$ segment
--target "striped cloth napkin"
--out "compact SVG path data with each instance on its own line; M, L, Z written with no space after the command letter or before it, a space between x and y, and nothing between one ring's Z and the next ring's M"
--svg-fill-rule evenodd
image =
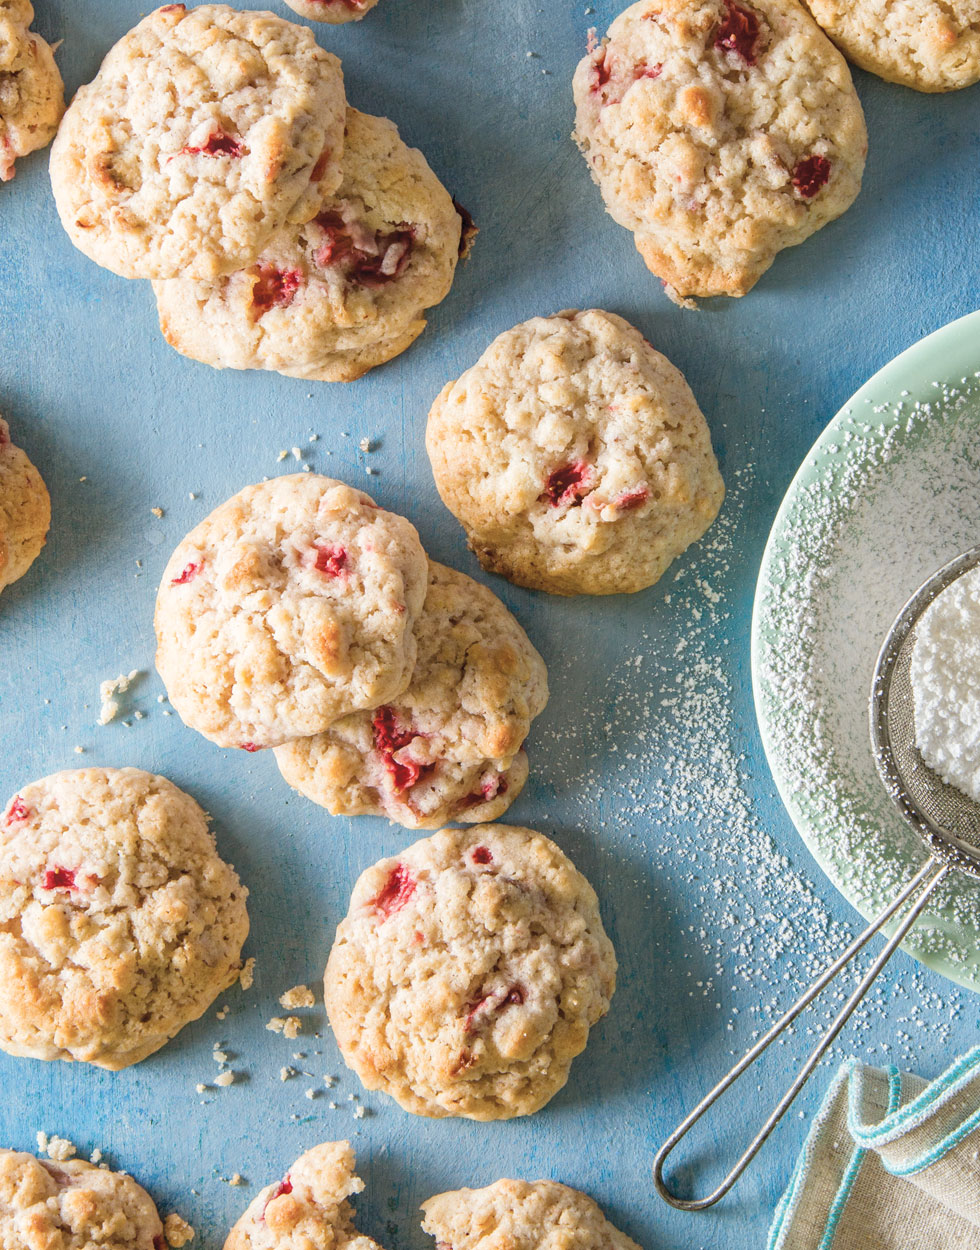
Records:
M882 1070L851 1060L840 1068L818 1113L787 1190L779 1203L767 1250L980 1250L980 1050L979 1046L958 1060L944 1075L931 1083L892 1067Z

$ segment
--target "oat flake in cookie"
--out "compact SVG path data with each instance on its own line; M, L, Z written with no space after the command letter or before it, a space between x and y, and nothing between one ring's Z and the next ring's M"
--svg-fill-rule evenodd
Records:
M655 583L673 559L704 533L718 512L724 491L705 420L682 374L623 319L598 309L534 318L499 336L475 365L443 389L430 411L425 441L442 502L463 524L471 546L484 568L525 586L561 594L634 592Z
M21 788L0 813L0 1048L19 1056L86 1061L115 1071L137 1062L160 1048L186 1024L198 1018L239 973L241 948L248 931L245 891L233 869L219 858L204 813L193 799L164 778L134 769L92 769L59 773Z
M354 20L359 20L378 3L378 0L285 0L288 6L305 18L333 24L339 24Z
M804 0L816 20L851 61L880 77L925 92L944 92L963 88L980 80L980 6L976 0Z
M28 0L0 0L0 182L14 178L16 160L47 145L53 137L64 110L64 94L63 83L50 46L29 28L35 13Z
M437 1245L455 1250L493 1250L505 1246L509 1250L640 1250L637 1244L610 1223L595 1202L582 1192L552 1181L529 1182L505 1179L482 1189L465 1189L439 1194L423 1203L423 1229L436 1239Z
M164 1229L155 1205L149 1194L126 1173L111 1171L80 1160L58 1161L40 1160L29 1154L0 1148L0 1244L7 1250L152 1250L165 1250Z
M533 718L543 710L548 698L546 666L518 622L491 591L464 575L430 560L428 592L415 628L419 652L410 686L394 703L343 718L323 734L276 748L276 760L286 782L336 815L377 814L410 828L438 828L452 820L471 823L498 819L522 790L529 769L523 747Z
M308 221L315 213L322 193L339 185L346 103L339 60L318 46L309 29L260 11L238 12L225 6L171 4L152 12L109 51L95 80L77 91L58 132L51 154L51 183L62 222L74 244L95 262L127 278L212 277L252 264L273 231L290 221Z
M607 37L580 62L574 77L577 140L612 218L635 234L637 247L651 271L662 279L672 296L744 295L783 248L800 243L847 209L860 190L867 144L864 116L845 61L797 0L639 0L613 21Z
M377 1243L354 1228L349 1198L364 1189L363 1183L354 1173L354 1153L347 1141L319 1144L299 1157L281 1180L263 1188L231 1230L224 1244L224 1250L379 1250Z
M294 474L247 487L214 511L181 542L165 568L156 604L157 666L171 702L185 722L218 744L251 751L322 732L336 719L357 710L376 707L401 694L409 683L417 654L413 629L425 596L428 563L414 527L405 519L378 507L365 493L316 474Z
M25 574L44 547L51 517L50 498L43 479L26 454L12 443L8 423L0 417L0 591Z
M154 283L162 332L170 344L185 355L216 367L273 369L288 375L323 381L351 381L406 349L425 328L424 310L440 302L450 290L459 256L462 221L450 197L419 151L406 147L392 122L348 109L341 188L322 197L312 221L279 229L250 268L209 283L177 279Z
M447 829L366 870L355 884L348 915L340 924L325 972L325 1006L342 1054L368 1089L381 1089L414 1114L494 1120L532 1113L542 1107L566 1082L571 1062L585 1047L590 1029L606 1012L615 986L616 956L603 929L594 890L553 842L533 830L494 824L462 829Z

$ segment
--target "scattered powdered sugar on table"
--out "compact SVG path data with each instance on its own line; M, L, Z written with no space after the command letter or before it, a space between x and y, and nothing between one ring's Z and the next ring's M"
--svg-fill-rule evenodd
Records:
M744 593L744 573L733 567L751 504L753 470L736 470L722 514L688 561L665 577L671 582L663 605L672 622L664 629L649 628L608 679L599 708L564 726L534 752L560 793L576 796L582 827L615 831L640 840L654 867L653 907L669 910L681 891L699 920L684 927L693 966L688 993L709 999L719 1011L725 1010L733 1055L759 1036L853 937L853 930L832 917L820 898L833 888L823 880L816 889L760 822L752 784L769 780L747 777L742 742L753 730L736 722L736 683L746 681L748 638L733 637L731 599ZM941 1044L962 1007L960 992L934 993L917 970L878 984L824 1063L834 1063L859 1048L861 1037L886 1008L895 1027L893 1044L872 1045L867 1053L914 1064L924 1030ZM845 975L780 1040L781 1045L796 1031L808 1037L825 1027L852 986ZM660 691L664 676L680 661L670 688ZM577 660L567 659L571 681ZM555 773L564 759L567 776Z
M884 906L927 856L924 848L896 811L878 779L869 745L868 698L878 647L905 600L934 571L977 541L980 530L980 388L972 376L956 386L935 385L935 399L914 401L907 397L888 407L853 411L816 456L815 471L798 493L783 526L784 540L772 554L760 617L764 643L760 679L777 780L809 844L844 893L869 914ZM966 985L980 988L980 951L976 922L980 885L962 875L952 874L908 939L907 949L934 959Z
M976 568L956 579L930 604L917 624L911 659L910 677L913 700L916 743L925 762L947 782L980 803L980 569Z

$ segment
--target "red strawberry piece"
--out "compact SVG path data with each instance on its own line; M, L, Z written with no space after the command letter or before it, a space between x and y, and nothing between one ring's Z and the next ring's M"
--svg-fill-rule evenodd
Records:
M261 746L249 741L241 744L241 749L249 753L253 753L263 750Z
M15 795L8 809L5 822L8 826L16 822L22 822L28 820L31 814L29 809L20 795Z
M398 861L391 871L379 894L370 902L385 920L404 907L415 893L417 882L405 865Z
M403 793L417 783L421 777L431 772L434 766L403 758L395 760L394 755L403 751L417 736L411 728L404 729L399 726L393 707L385 706L376 710L373 717L374 739L375 748L382 757L386 768L393 781L396 793Z
M517 984L505 991L485 996L474 1004L470 1009L464 1023L464 1031L468 1033L476 1030L484 1023L486 1018L499 1012L509 1006L524 1004L526 997L524 989Z
M547 479L544 491L538 500L542 502L547 501L553 507L578 505L589 492L589 484L593 475L593 467L586 462L578 461L563 466L553 471Z
M167 1244L163 1234L155 1234L153 1240L154 1250L167 1250Z
M649 497L649 488L643 484L619 495L613 502L614 506L621 511L626 511L634 509L642 505Z
M474 848L472 852L472 858L475 863L483 865L491 863L493 858L492 854L488 847L481 845Z
M263 1222L265 1218L265 1212L269 1204L282 1195L290 1194L293 1188L290 1175L288 1174L278 1184L268 1197L258 1218Z
M63 889L72 892L78 889L75 883L76 871L59 867L46 870L43 881L43 889L50 891Z
M322 151L315 164L311 173L311 182L316 183L320 181L326 171L329 161L331 153L330 149L325 147Z
M716 32L714 46L720 50L737 54L748 66L755 66L757 59L757 43L760 32L759 16L753 11L731 0L724 0L726 12Z
M319 572L335 578L343 575L347 565L347 551L341 546L316 545L314 549L316 553L314 568Z
M202 155L213 157L226 155L235 158L241 158L244 154L244 149L239 141L220 129L211 133L202 145L188 145L180 150L179 155Z
M371 231L359 223L346 221L339 212L327 210L313 219L326 236L314 255L315 263L322 268L336 267L341 270L349 281L370 288L377 288L398 279L408 265L415 234L414 227L404 224L389 232Z
M255 266L252 272L255 276L251 297L251 304L256 320L273 307L286 308L292 303L303 281L302 273L295 269L282 270L269 263L262 263Z
M826 157L814 154L801 160L794 168L792 176L792 184L803 198L813 198L829 180L831 171L831 163Z
M179 575L171 580L171 585L183 585L189 583L200 571L203 562L190 562Z

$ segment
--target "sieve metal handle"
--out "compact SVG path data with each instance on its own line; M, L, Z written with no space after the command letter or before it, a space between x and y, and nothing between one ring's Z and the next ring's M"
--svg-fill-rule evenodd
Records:
M712 1206L728 1193L770 1135L893 953L920 915L933 891L950 869L948 865L931 858L901 892L819 977L796 1002L705 1097L674 1131L657 1153L653 1167L653 1177L658 1194L670 1205L681 1210L700 1211ZM681 1140L712 1106L822 991L903 905L919 891L921 886L921 891L893 934L814 1049L795 1079L756 1136L718 1187L703 1199L678 1198L668 1188L663 1175L665 1160Z

